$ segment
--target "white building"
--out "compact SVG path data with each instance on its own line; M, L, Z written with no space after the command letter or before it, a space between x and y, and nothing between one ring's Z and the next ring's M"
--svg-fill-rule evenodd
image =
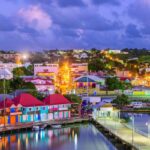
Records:
M13 78L13 75L8 69L4 68L6 69L2 68L4 69L0 69L0 79L7 79L8 80Z
M58 73L59 65L57 64L44 64L46 65L40 64L34 64L34 76L42 76L54 78L54 76Z
M55 87L53 82L50 78L46 78L45 76L45 78L43 77L29 76L30 77L27 76L25 77L21 77L23 78L25 82L30 82L34 84L37 90L37 91L50 94L54 94L55 92Z
M9 70L9 71L13 71L14 67L15 68L23 66L21 64L19 65L15 63L4 63L0 62L0 69L4 69L5 68Z

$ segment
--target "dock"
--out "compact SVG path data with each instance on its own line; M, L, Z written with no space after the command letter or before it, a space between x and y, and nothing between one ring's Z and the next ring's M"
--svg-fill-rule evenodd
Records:
M8 125L4 127L1 127L0 130L0 135L2 135L14 133L22 131L31 130L33 126L40 125L38 126L43 125L45 124L50 127L52 125L66 125L78 123L89 122L89 118L72 118L70 119L62 120L58 120L44 121L36 122L24 123L20 123L13 125Z
M99 118L95 120L94 119L94 124L99 128L103 130L100 130L104 135L108 137L109 140L109 137L111 142L111 136L115 138L125 145L130 147L126 150L134 149L141 150L150 150L150 138L147 137L138 133L135 131L127 127L124 123L120 121L116 121L111 119L105 119ZM104 130L104 134L103 132Z

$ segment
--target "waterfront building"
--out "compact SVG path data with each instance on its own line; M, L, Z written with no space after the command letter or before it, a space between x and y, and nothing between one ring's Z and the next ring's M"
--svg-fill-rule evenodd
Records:
M71 116L70 110L71 106L71 102L66 98L63 95L59 94L54 94L50 95L43 100L44 104L49 106L49 112L48 116L49 120L54 119L63 119L70 118Z
M71 117L70 109L71 105L71 102L62 95L58 94L54 94L50 95L47 97L42 101L41 101L29 94L25 93L23 93L11 100L9 99L4 100L6 101L1 101L0 104L0 126L9 125L14 125L18 123L26 123L43 121L56 120L62 119L66 119Z
M120 116L120 111L114 107L113 107L111 103L106 103L102 102L99 106L99 108L94 109L93 113L93 117L96 118L109 118L118 119Z
M15 107L15 106L12 100L8 99L5 99L5 104L4 101L1 101L0 104L0 125L9 124L14 124L14 120L18 120L18 115L17 117L12 114ZM5 107L5 111L4 113L4 109Z
M19 116L19 121L21 122L25 122L40 121L41 119L40 113L41 114L43 109L45 109L45 107L43 103L39 100L31 95L26 93L24 93L16 97L12 100L14 103L16 107L16 109L14 111L17 115L18 109L23 113L21 114L23 115Z

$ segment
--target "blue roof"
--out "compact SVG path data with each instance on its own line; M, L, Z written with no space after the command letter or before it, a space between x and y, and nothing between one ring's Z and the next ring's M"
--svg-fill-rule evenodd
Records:
M88 77L89 78L85 77L81 77L83 78L79 78L79 79L75 81L78 82L95 82L95 81L91 79Z

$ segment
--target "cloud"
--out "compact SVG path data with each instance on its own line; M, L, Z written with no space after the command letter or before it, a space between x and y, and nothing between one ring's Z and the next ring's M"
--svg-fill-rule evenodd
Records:
M141 34L136 25L133 24L129 24L126 28L126 35L131 38L137 38L141 37Z
M120 5L120 4L119 0L92 0L93 4L97 5L101 4L101 5L105 4L114 5Z
M85 3L81 0L56 0L60 7L71 7L76 6L80 7L85 6Z
M135 2L134 2L130 5L129 6L127 10L128 10L128 13L129 17L137 21L138 21L139 24L145 26L149 26L150 22L149 15L150 17L150 1L148 0L139 0Z
M0 31L11 31L15 30L15 24L14 26L13 22L10 17L6 17L2 15L0 15Z
M23 8L19 10L18 14L19 18L23 20L24 23L28 24L29 27L34 28L37 30L45 30L49 29L52 25L52 20L50 16L44 11L39 7L41 6L34 6L32 5L27 8Z
M56 10L52 15L53 19L53 23L61 27L62 28L80 29L87 30L104 31L113 31L121 29L123 26L122 22L118 20L114 20L112 21L109 19L102 16L100 12L90 10L91 9L85 8L87 9L81 9L79 10L75 9L71 10L75 13L70 13L69 14L70 10L62 11L64 10ZM57 15L58 13L60 14L59 16Z

